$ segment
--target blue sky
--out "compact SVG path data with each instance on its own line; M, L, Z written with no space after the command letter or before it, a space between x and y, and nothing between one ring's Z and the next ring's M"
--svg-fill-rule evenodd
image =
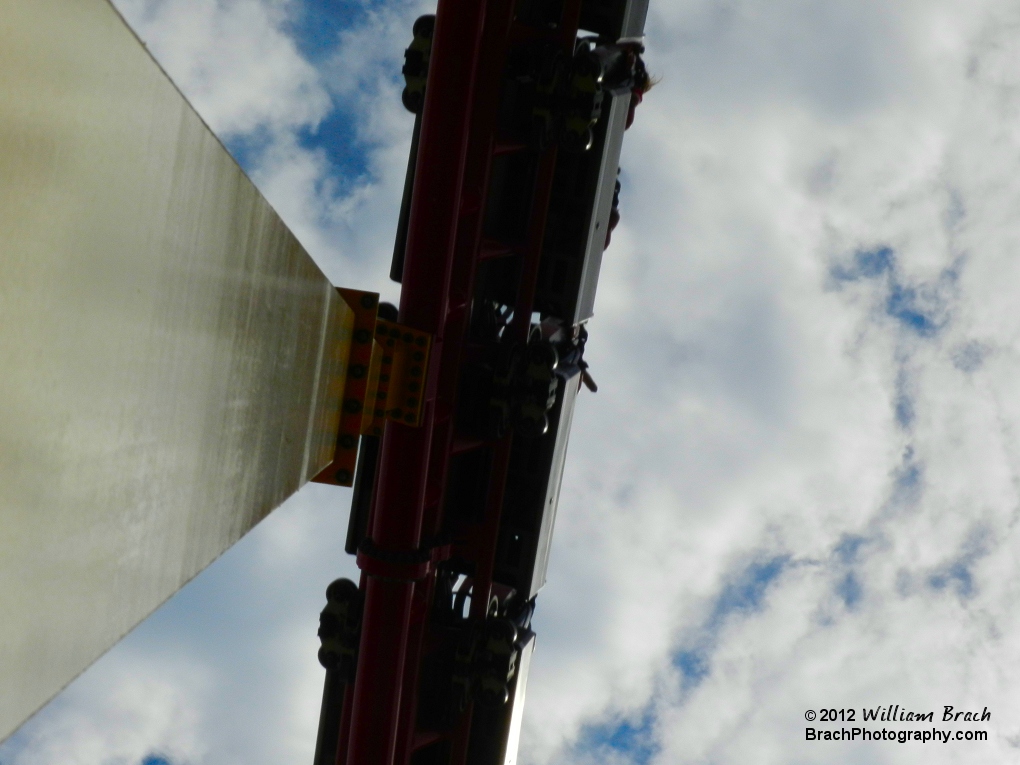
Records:
M1020 314L1015 310L1020 236L1020 43L1014 34L1020 10L1003 0L653 0L647 39L649 68L663 79L641 107L623 148L622 223L605 258L587 354L601 390L578 401L549 575L534 621L538 634L522 741L521 764L966 763L1013 761L1020 741L1020 598L1016 536L1020 489ZM0 748L3 765L260 765L311 760L320 690L315 629L326 583L355 569L341 549L350 493L316 485L300 492L143 624ZM401 54L422 4L253 0L118 0L116 5L334 282L397 294L385 278L412 123L399 101ZM891 704L917 709L990 707L989 743L944 746L804 742L804 710Z

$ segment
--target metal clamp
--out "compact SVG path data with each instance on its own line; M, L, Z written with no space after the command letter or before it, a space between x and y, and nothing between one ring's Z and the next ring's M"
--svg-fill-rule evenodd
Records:
M425 549L405 552L385 550L376 546L370 539L366 538L359 545L356 560L358 567L368 575L390 580L403 581L415 581L423 579L429 574L433 551Z

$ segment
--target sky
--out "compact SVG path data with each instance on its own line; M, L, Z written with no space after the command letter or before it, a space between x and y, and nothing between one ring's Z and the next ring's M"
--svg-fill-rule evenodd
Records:
M645 61L660 81L641 106L623 147L621 223L606 254L586 353L600 391L578 397L547 584L539 597L520 762L530 765L802 765L1000 763L1020 760L1020 315L1020 5L1001 0L651 0ZM2 765L270 765L311 761L323 677L315 658L317 618L329 580L357 572L342 550L350 491L314 485L303 489L93 666L0 747ZM399 69L413 19L433 6L391 0L116 0L117 7L335 284L399 295L386 278L412 124L399 102ZM857 726L894 731L987 732L987 741L809 741L805 730L850 727L806 720L826 709L855 710ZM933 722L863 723L863 710L889 706L934 715ZM991 713L986 722L942 722L945 707Z

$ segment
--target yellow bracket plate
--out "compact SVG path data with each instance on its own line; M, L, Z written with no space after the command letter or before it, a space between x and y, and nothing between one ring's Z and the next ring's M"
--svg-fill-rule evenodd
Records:
M419 426L421 422L425 377L431 345L431 335L390 321L377 319L373 357L371 387L374 382L374 405L371 410L371 418L362 426L362 433L380 435L384 419L389 419L413 427Z
M375 324L377 319L379 296L375 293L342 288L338 288L341 297L354 314L348 353L342 380L342 391L336 391L342 402L339 428L333 460L314 478L314 482L345 486L353 486L359 439L362 429L364 403L368 394L369 372L372 362Z
M338 291L354 314L349 356L345 369L339 430L334 460L314 478L315 482L346 486L353 486L359 439L361 434L381 436L386 419L414 427L421 425L422 408L425 378L431 345L431 335L399 324L378 318L378 294L342 288Z

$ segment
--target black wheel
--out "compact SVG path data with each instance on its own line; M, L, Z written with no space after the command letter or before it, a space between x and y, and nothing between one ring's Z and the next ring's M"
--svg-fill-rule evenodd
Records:
M583 132L567 131L565 132L561 141L563 148L572 153L582 153L587 151L592 147L594 140L593 131L589 128Z
M548 416L544 414L538 416L533 412L525 414L523 412L516 423L516 431L522 436L528 438L537 438L546 434L549 429L549 421Z
M435 15L428 14L419 17L414 23L412 30L414 36L419 37L431 38L434 34L435 22Z
M490 440L500 440L505 434L509 423L507 408L504 406L498 406L490 404L487 414L485 436Z
M358 586L350 580L345 578L341 578L334 581L327 587L326 592L327 601L332 602L348 602L358 597Z
M558 364L558 354L555 348L549 342L536 342L528 345L528 360L530 364L538 365L551 370L555 370Z
M529 133L529 145L535 150L540 152L545 150L553 141L554 137L554 131L552 123L549 119L543 116L534 116L531 125Z
M486 632L488 638L512 644L517 640L517 628L509 619L493 619L486 622Z
M596 81L600 81L602 77L602 69L600 61L590 51L586 51L575 56L572 62L572 72L575 76L584 77L594 77Z
M418 113L422 110L424 97L422 92L415 90L413 91L406 87L402 93L401 97L402 103L407 110L413 113Z
M477 702L482 706L489 709L497 709L505 705L509 699L509 691L505 684L498 687L491 685L486 685L479 688L477 692Z

